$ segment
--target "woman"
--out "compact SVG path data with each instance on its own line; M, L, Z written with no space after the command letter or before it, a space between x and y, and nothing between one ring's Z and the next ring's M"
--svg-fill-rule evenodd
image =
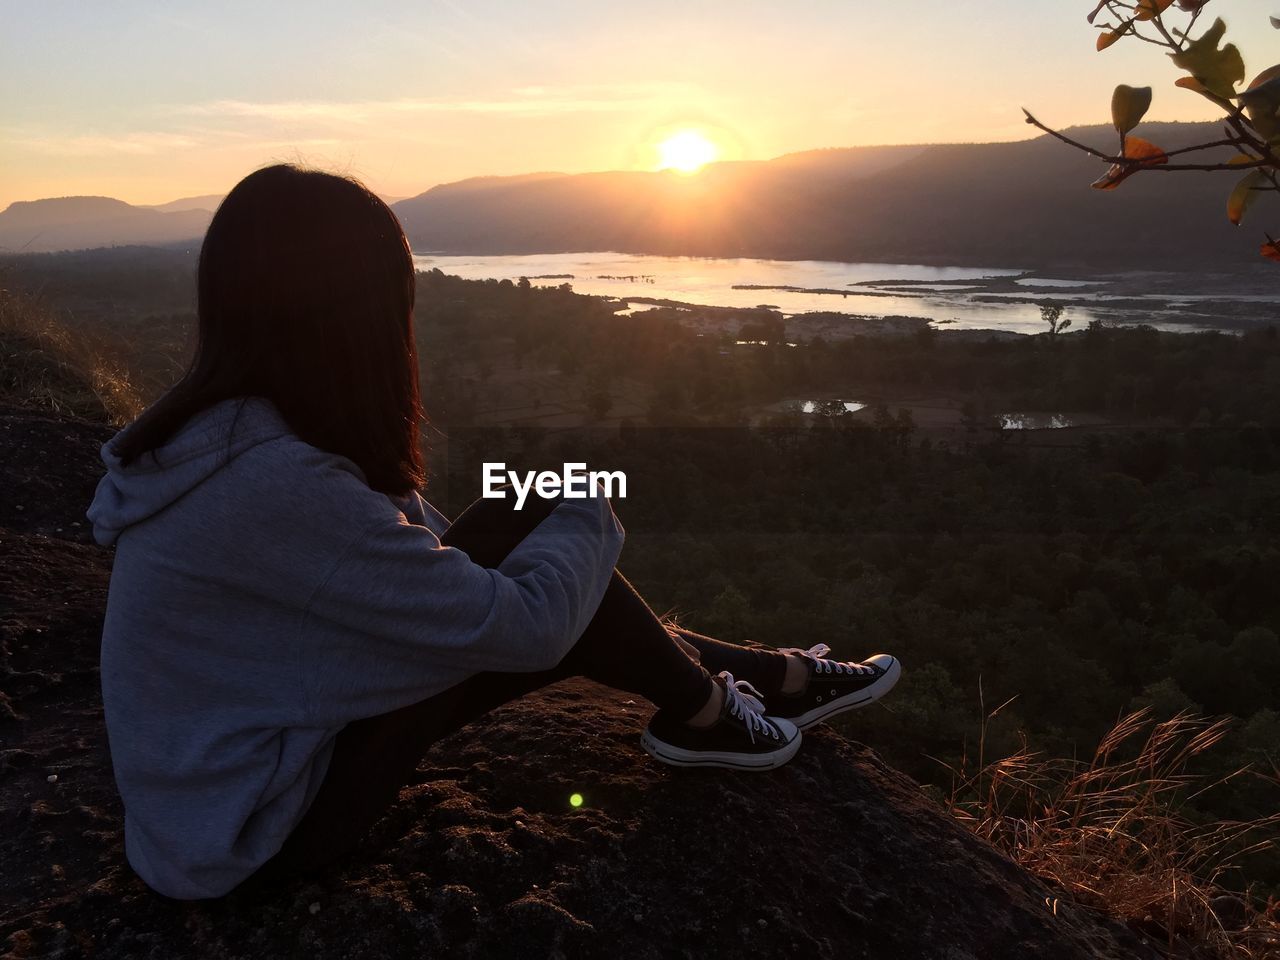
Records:
M88 513L98 543L116 545L102 646L101 678L111 754L126 813L126 855L155 891L181 900L218 897L245 883L313 867L350 850L395 797L431 743L507 700L568 676L582 675L647 698L659 708L641 737L645 750L669 765L770 769L794 755L804 727L883 695L900 672L888 655L853 664L825 659L826 646L781 651L732 645L662 624L615 568L624 533L606 497L530 501L517 513L509 500L479 500L451 524L417 493L424 480L413 312L416 279L407 240L390 208L355 180L281 164L248 175L222 202L207 231L198 266L199 345L182 380L101 449L107 470Z

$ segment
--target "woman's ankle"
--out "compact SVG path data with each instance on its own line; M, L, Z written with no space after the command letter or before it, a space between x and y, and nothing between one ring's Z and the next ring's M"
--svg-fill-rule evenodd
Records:
M725 693L725 687L713 679L710 685L711 689L707 701L699 711L691 717L684 721L688 726L696 728L705 728L713 725L718 719L723 708Z
M784 695L794 695L802 692L807 685L809 674L809 666L806 658L793 654L785 654L786 660L786 670L780 692Z

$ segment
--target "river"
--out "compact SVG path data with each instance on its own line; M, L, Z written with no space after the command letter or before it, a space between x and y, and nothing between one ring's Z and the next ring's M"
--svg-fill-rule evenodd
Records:
M1194 277L1172 275L1174 287L1145 275L1116 275L1095 279L1031 275L1017 269L749 259L644 256L612 253L578 253L511 256L414 255L418 270L437 269L469 279L528 279L537 286L569 283L576 292L626 300L638 297L671 300L694 305L734 307L772 306L787 315L823 310L865 316L909 316L926 318L940 329L991 329L1033 334L1046 329L1039 307L1052 301L1064 305L1073 329L1082 329L1095 319L1110 324L1143 323L1169 330L1239 329L1241 314L1264 319L1280 311L1280 293L1235 290L1207 293Z

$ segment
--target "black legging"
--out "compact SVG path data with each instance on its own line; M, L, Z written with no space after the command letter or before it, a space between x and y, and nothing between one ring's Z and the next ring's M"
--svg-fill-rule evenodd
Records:
M422 756L433 743L508 701L570 676L583 676L615 688L638 694L680 719L691 717L706 703L711 690L710 672L730 671L736 679L746 679L766 697L779 691L785 675L786 656L769 647L728 644L661 621L616 568L600 604L581 637L554 669L537 672L481 672L430 698L391 712L350 723L339 732L326 776L309 810L278 853L250 879L255 883L320 865L353 850L370 827L395 800L401 787L410 780ZM492 569L554 508L555 501L531 498L516 512L510 498L476 500L446 531L441 542L463 550L477 563Z

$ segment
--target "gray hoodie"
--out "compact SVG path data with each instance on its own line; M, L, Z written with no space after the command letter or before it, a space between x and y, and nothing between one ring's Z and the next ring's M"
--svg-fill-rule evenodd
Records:
M115 777L125 808L125 853L138 874L157 892L185 900L220 896L235 887L278 850L313 798L326 771L336 733L347 723L417 702L482 671L535 672L553 667L579 638L602 598L622 546L623 530L605 496L563 501L496 569L485 569L438 539L449 523L416 493L398 499L372 490L354 462L311 446L292 433L276 408L262 397L224 401L193 416L165 445L124 468L108 440L101 453L108 470L87 513L98 543L116 546L102 643L101 683Z

